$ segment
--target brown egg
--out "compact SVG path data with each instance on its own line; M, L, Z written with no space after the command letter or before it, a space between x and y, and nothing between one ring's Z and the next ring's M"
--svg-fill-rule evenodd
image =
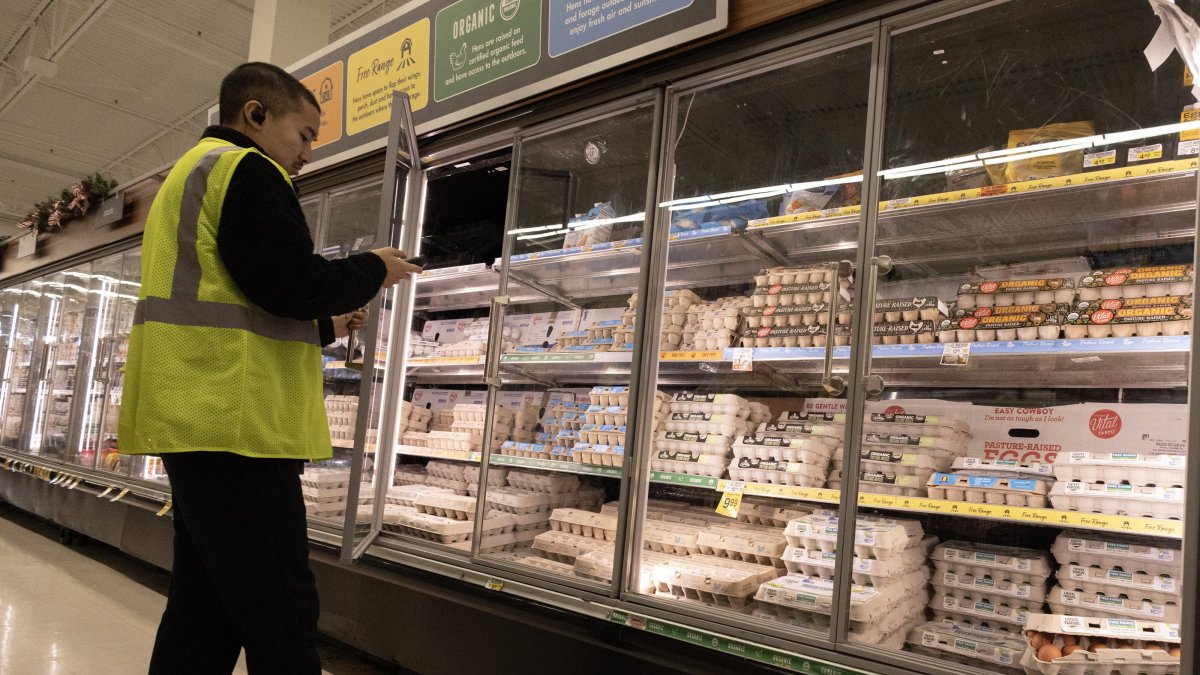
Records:
M1029 639L1030 647L1036 652L1040 650L1048 641L1045 635L1039 632L1035 632Z
M1037 659L1044 662L1049 662L1062 657L1063 653L1060 649L1052 644L1044 644L1037 652Z
M1076 637L1072 635L1065 634L1061 636L1064 646L1077 645L1078 641Z
M1143 650L1156 651L1167 651L1163 644L1152 642L1143 644Z
M1031 629L1025 631L1025 635L1028 639L1032 639L1034 635L1035 635L1039 632L1038 631Z
M1169 655L1176 658L1180 657L1181 653L1181 646L1172 646L1167 650Z
M1124 640L1116 642L1114 649L1132 649L1135 647L1131 641Z
M1110 649L1108 645L1102 642L1095 642L1089 647L1089 651L1093 652L1097 652Z
M1076 644L1075 644L1065 646L1062 650L1062 656L1066 657L1078 651L1082 651L1082 647Z

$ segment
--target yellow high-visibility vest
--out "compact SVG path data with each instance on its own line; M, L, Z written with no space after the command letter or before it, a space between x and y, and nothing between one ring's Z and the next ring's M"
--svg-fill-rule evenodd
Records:
M230 277L217 249L217 235L225 193L238 162L257 149L245 148L214 138L204 138L175 164L153 202L143 236L142 281L129 344L119 421L119 447L124 454L158 454L194 451L222 451L263 458L326 459L333 453L323 401L321 352L317 323L276 317L250 303ZM290 183L286 170L272 162Z

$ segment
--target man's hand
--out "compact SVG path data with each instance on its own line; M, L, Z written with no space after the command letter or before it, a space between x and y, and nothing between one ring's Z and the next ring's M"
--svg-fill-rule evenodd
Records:
M412 274L420 272L422 268L406 262L407 255L401 250L393 247L378 248L370 252L380 257L387 267L387 275L384 282L383 287L388 287L405 280L409 280Z
M346 337L350 332L362 329L366 325L367 315L367 308L363 308L347 314L332 317L335 338Z

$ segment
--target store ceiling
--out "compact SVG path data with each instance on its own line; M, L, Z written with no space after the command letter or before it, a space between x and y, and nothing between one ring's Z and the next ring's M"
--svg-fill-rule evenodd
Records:
M220 78L248 55L254 0L3 0L0 12L0 235L20 233L14 224L39 203L83 177L99 172L122 183L166 166L193 143L205 126L207 109L215 104ZM330 42L402 5L402 0L330 0Z

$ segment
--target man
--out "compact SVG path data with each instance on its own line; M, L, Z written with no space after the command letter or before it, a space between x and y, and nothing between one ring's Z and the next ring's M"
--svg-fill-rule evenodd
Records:
M316 644L318 600L308 561L306 515L298 477L304 461L330 458L331 446L322 397L321 346L361 325L365 315L356 312L382 288L395 284L417 271L396 248L383 248L331 262L316 255L291 179L309 160L320 122L318 103L310 92L286 71L265 63L246 63L230 72L220 85L220 125L208 128L196 146L180 157L153 202L143 237L141 290L130 341L119 432L122 453L160 455L171 483L175 526L173 575L150 666L150 673L230 673L243 647L250 673L320 673Z

